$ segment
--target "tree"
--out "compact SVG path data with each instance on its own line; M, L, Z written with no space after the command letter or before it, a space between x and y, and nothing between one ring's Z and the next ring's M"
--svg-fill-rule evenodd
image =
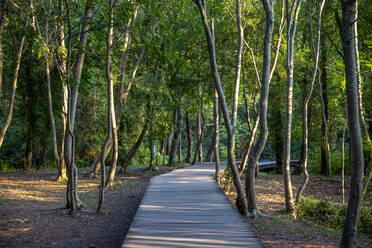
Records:
M291 130L292 119L293 97L293 87L294 55L294 41L295 35L298 16L300 9L302 0L294 0L291 7L289 0L286 0L286 8L287 30L287 87L286 116L286 120L284 138L284 162L283 166L284 186L286 209L286 211L293 215L295 211L293 199L292 187L291 183L290 172Z
M75 217L77 209L83 207L83 203L79 200L77 192L77 179L78 173L75 161L75 152L76 146L75 141L74 128L79 86L83 67L85 54L85 50L88 38L89 28L89 22L92 16L92 9L91 5L93 2L87 1L83 18L82 27L80 34L79 47L78 53L74 65L72 74L69 67L71 51L71 41L72 35L70 13L70 7L66 6L67 10L68 32L68 61L67 66L68 70L68 78L70 82L68 86L68 100L67 123L67 133L65 139L64 155L65 157L68 174L67 195L67 205L70 209L70 214Z
M248 161L248 165L246 177L246 193L248 201L248 209L251 214L255 218L258 212L255 194L255 171L256 165L265 145L268 134L267 121L267 111L269 91L270 76L271 54L272 38L274 23L274 1L263 0L262 3L264 7L266 15L266 28L264 42L264 56L262 76L262 88L260 98L259 109L259 113L260 117L259 124L260 133L258 137L257 141L250 153Z
M23 48L26 36L26 35L27 34L23 33L18 47L18 51L16 56L16 60L14 68L14 72L12 82L12 87L10 101L9 100L8 114L5 122L2 127L0 131L0 148L2 146L6 132L10 124L12 119L14 106L15 102L15 95L17 86L18 76L21 60ZM27 29L29 21L29 15L31 10L32 0L28 1L28 7L26 8L24 20L23 25L24 28Z
M219 103L223 113L225 126L228 134L228 166L231 168L234 182L238 195L236 203L237 208L243 216L248 216L247 202L240 179L239 172L235 163L234 154L234 136L236 120L237 101L239 85L241 61L242 43L242 33L243 31L241 27L240 16L241 10L240 5L240 1L238 0L236 2L237 24L239 32L239 42L237 55L236 78L235 76L233 107L231 120L227 107L227 105L216 63L216 57L214 37L208 24L206 8L206 0L193 0L198 7L200 12L201 18L205 31L207 42L210 61L210 67L212 75L218 94Z
M302 117L303 131L303 157L301 162L302 164L304 175L304 181L297 192L296 201L298 203L303 192L309 180L309 174L307 170L308 154L308 141L309 139L308 134L309 130L308 125L308 104L312 94L318 68L319 52L320 43L321 29L321 20L323 9L326 0L322 0L318 8L317 27L317 37L316 44L314 48L314 68L308 92L306 96L304 101ZM310 29L312 41L313 44L312 18L311 13L309 11L310 25ZM311 6L309 8L311 11Z
M358 86L356 66L355 41L354 37L355 33L354 27L356 6L356 0L342 0L342 44L344 56L344 61L346 82L347 116L349 129L351 157L352 171L350 186L350 193L344 227L340 244L340 247L353 247L356 233L356 228L358 220L362 194L364 165L363 146L360 128L360 122L358 98Z

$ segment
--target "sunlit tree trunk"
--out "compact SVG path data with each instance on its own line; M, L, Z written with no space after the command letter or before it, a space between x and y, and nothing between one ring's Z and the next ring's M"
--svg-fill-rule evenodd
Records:
M2 97L2 92L3 74L3 58L2 41L2 37L6 20L5 20L7 15L8 7L8 0L4 0L2 3L1 9L0 24L0 101Z
M290 163L291 141L292 109L293 111L293 91L294 55L294 41L296 29L298 14L300 10L302 0L294 0L291 7L289 0L286 0L286 7L287 29L287 92L286 119L284 139L284 162L283 167L284 187L285 197L286 211L291 214L295 214L291 181L290 172Z
M18 76L21 60L23 48L26 34L24 33L21 38L18 48L14 69L13 80L12 78L11 89L11 94L9 102L8 111L8 113L4 123L0 131L0 149L1 147L7 130L11 122L13 114L13 110L15 102L15 95L17 86ZM24 23L24 27L27 28L28 24L28 20L31 9L32 1L30 1L32 0L28 1L28 6L26 10Z
M274 0L262 0L266 15L266 28L264 40L264 56L262 76L262 86L259 105L259 126L260 132L258 136L257 141L250 153L248 163L246 178L246 194L248 201L248 210L251 214L253 218L256 216L258 211L255 192L255 171L256 165L265 145L268 134L267 121L267 113L269 90L270 76L272 36L273 32L274 24Z
M78 49L78 53L75 61L72 74L68 73L68 77L71 77L73 84L69 85L68 96L67 126L67 130L64 147L65 157L68 174L67 199L67 205L70 209L70 213L72 216L76 216L76 210L79 208L84 207L78 196L77 191L77 168L75 162L75 141L74 128L78 94L79 87L84 61L86 44L87 44L89 29L89 22L92 16L92 11L91 2L86 2L85 12L83 18ZM72 34L71 19L69 11L69 6L66 5L69 30L68 28L68 56L71 56L71 44Z
M313 47L314 51L314 68L312 76L312 79L310 83L309 89L304 101L303 112L302 116L303 118L302 122L303 126L303 157L302 164L304 175L304 180L299 189L297 193L296 200L297 204L299 202L302 195L306 187L310 177L307 170L308 154L308 142L309 138L308 131L308 104L310 100L312 94L318 68L319 54L320 43L321 29L321 20L323 9L326 0L322 0L318 8L317 27L317 38L315 47ZM313 35L312 24L311 7L309 3L309 17L310 25L311 39L313 44Z
M206 6L206 0L193 0L196 5L198 6L206 36L210 61L210 67L211 71L218 94L220 105L224 117L224 121L228 135L228 165L232 170L234 184L236 188L238 195L236 205L240 213L244 216L248 216L247 200L244 193L243 186L241 182L239 172L236 165L233 152L234 148L234 128L235 121L231 120L227 106L225 97L222 86L217 67L216 58L215 45L213 36L210 28L208 24ZM241 53L242 41L241 39L242 35L242 29L240 23L240 2L241 1L237 0L236 4L237 20L239 32L239 42L237 58L237 72L240 72L239 68L239 60L241 63L241 56L238 54ZM237 104L237 100L233 100L233 105ZM232 113L232 117L236 116L236 113ZM235 93L233 97L237 97ZM233 110L237 107L233 106ZM237 76L236 79L240 79Z
M112 186L114 182L115 175L118 158L118 145L117 124L115 110L114 98L113 79L112 57L113 35L114 30L113 9L114 5L113 0L109 0L109 7L110 5L109 16L110 20L109 24L106 44L107 44L106 72L106 74L108 87L107 92L108 90L108 118L111 123L111 142L113 145L113 150L111 164L109 173L106 182L105 186Z
M218 102L218 94L215 88L214 92L213 105L214 129L214 149L213 154L214 152L215 170L215 176L217 183L220 183L220 177L221 175L220 170L219 151L219 128L220 120Z

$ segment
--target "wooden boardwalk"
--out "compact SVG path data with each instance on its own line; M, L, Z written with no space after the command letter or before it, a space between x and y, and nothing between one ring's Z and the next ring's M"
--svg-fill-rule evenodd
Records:
M227 247L263 247L256 235L247 223L239 214L213 179L214 171L214 164L210 163L190 167L178 170L152 178L140 206L132 223L122 247L130 248L163 247Z

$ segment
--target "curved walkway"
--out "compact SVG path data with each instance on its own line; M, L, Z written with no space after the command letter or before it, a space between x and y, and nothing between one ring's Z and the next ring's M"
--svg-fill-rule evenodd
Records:
M177 170L169 173L154 177L150 182L141 204L131 225L130 229L122 246L127 248L168 247L263 247L256 235L247 223L239 214L214 180L214 163L210 163Z

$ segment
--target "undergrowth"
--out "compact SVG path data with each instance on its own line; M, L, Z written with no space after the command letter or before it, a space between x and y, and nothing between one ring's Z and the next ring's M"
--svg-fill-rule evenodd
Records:
M296 205L297 217L312 221L314 224L338 230L342 229L346 218L347 206L339 206L335 205L330 201L319 200L313 196L303 197L300 203ZM370 209L363 207L360 210L359 219L357 229L358 233L370 235L372 234L372 213Z

